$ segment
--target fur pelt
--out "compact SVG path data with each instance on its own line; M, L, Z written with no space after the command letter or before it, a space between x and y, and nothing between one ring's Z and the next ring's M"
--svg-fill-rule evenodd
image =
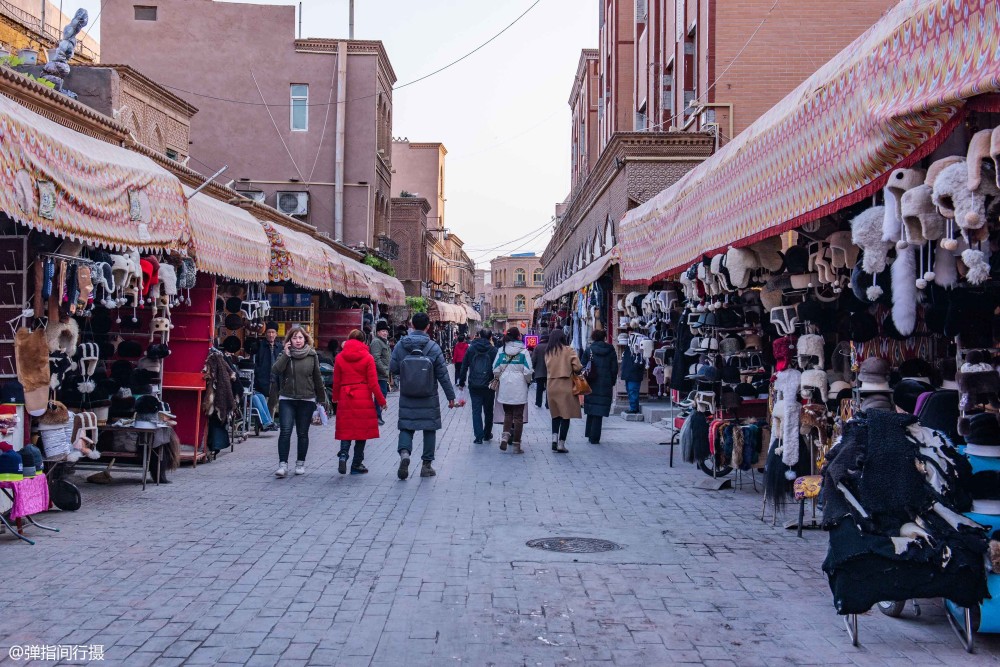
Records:
M19 381L24 388L25 392L30 392L41 387L48 387L50 380L49 353L44 330L39 328L32 331L26 328L21 328L16 331L14 344L16 368Z
M916 254L917 250L913 246L897 251L897 256L891 267L892 281L892 314L893 322L901 335L908 336L913 333L916 323L918 292L916 283L917 277Z
M896 242L902 238L902 224L903 220L901 208L902 198L905 192L918 186L924 182L926 174L922 169L897 169L891 173L888 181L884 189L885 204L882 231L882 240L888 242Z
M827 401L828 379L825 371L817 369L801 371L800 388L801 393L805 398L812 399L812 390L817 388L820 392L821 400L824 404Z
M802 373L795 369L785 369L777 374L774 383L776 394L776 399L772 415L772 434L781 439L781 460L789 468L794 468L798 462L799 454L800 406L798 396Z
M52 426L67 424L70 420L70 416L68 408L62 403L58 401L50 401L46 411L38 420L41 425Z
M76 354L79 335L79 327L75 319L71 318L66 322L49 322L45 329L45 337L49 353L55 353L60 352L71 357Z
M989 279L990 271L990 266L983 251L979 250L968 249L962 252L961 258L968 270L966 278L972 285L979 285L985 282Z
M223 357L218 354L209 354L202 372L206 382L206 391L203 398L202 408L205 414L209 416L215 414L223 423L227 420L235 407L235 398L233 393L231 371Z
M863 250L862 268L866 274L878 274L886 268L887 256L892 244L882 240L882 227L884 215L884 207L878 206L868 209L857 216L851 221L852 242Z
M934 256L933 271L935 275L933 282L941 287L952 288L957 284L958 276L957 260L953 252L939 244L935 250Z

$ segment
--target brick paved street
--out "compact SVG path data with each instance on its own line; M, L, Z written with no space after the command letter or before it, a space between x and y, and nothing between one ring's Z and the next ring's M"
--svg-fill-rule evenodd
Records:
M33 547L0 535L4 566L0 636L4 658L11 644L102 644L107 664L140 665L222 664L271 665L737 665L964 665L1000 663L1000 640L980 635L976 656L963 654L937 603L926 602L920 618L889 619L876 611L861 618L862 648L851 648L819 566L825 554L825 535L815 531L798 540L793 532L759 521L761 496L750 488L713 492L693 488L705 475L682 464L670 470L658 428L610 419L601 446L582 444L582 423L574 422L566 457L549 452L546 413L533 409L522 458L500 452L495 445L472 445L469 409L448 412L436 463L437 478L396 480L395 429L369 447L369 476L338 476L331 427L314 434L307 476L274 479L275 435L253 438L210 464L173 473L173 485L140 491L137 474L117 473L117 484L105 487L83 483L84 507L74 514L51 513L41 520L63 530L58 534L32 532L39 542ZM625 546L621 551L574 556L526 548L525 541L551 535L607 538Z

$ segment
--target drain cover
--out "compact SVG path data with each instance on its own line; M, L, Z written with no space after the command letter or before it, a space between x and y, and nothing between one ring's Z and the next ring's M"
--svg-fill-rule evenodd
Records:
M554 537L530 540L526 543L528 547L564 553L591 553L611 551L621 549L621 545L607 540L576 537Z

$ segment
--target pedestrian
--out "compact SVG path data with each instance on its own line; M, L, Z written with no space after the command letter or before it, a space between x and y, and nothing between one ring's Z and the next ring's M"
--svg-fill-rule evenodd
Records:
M351 331L334 365L333 388L333 401L340 405L339 415L336 421L335 438L340 440L338 472L345 475L352 441L354 441L354 454L351 463L351 474L363 474L369 471L363 464L366 440L379 438L379 422L376 410L386 407L386 400L378 379L376 361L365 343L365 333L356 329Z
M273 418L274 403L270 401L272 378L272 368L282 349L281 345L277 343L277 325L273 322L267 322L265 330L264 340L258 343L254 359L254 383L252 400L253 408L257 411L263 431L273 431L278 430Z
M423 447L421 477L429 477L437 475L431 464L434 459L437 430L442 428L441 410L438 393L438 384L443 390L448 400L448 408L454 408L456 396L441 347L428 336L430 322L426 313L416 313L412 319L412 331L398 342L393 351L390 363L390 373L399 376L400 395L398 409L398 422L399 432L398 449L400 461L397 473L400 480L408 479L410 458L415 430L423 431Z
M497 396L504 412L503 432L499 446L502 451L506 451L508 444L512 445L514 454L523 454L521 443L524 413L528 398L528 387L533 375L530 356L525 349L519 327L510 327L505 334L503 352L497 355L493 365L493 377L499 380Z
M474 444L481 444L492 440L493 411L495 392L490 389L490 383L493 378L493 364L498 352L491 343L492 333L489 329L482 329L467 351L460 371L459 386L463 388L468 387L474 434Z
M581 418L581 412L579 398L573 394L573 385L572 376L580 372L583 367L576 352L565 343L566 339L564 332L560 329L554 329L550 334L545 357L547 376L547 391L550 414L552 418L552 452L567 453L566 442L571 419Z
M273 365L272 370L279 387L279 412L280 430L278 442L279 466L274 475L283 479L287 474L291 435L294 427L297 438L297 458L294 473L298 475L305 474L305 461L309 444L308 433L312 418L317 408L326 409L327 399L320 371L320 364L318 355L311 345L311 337L302 327L293 326L286 335L282 353Z
M625 382L629 405L626 414L638 414L640 410L639 401L642 382L646 375L646 363L641 351L630 344L623 353L621 364L621 379Z
M388 342L389 324L381 319L375 326L375 335L370 343L369 350L374 359L377 373L378 384L383 396L387 398L389 389L389 367L391 356L391 349ZM381 427L385 423L382 414L382 406L376 401L376 411L378 423Z
M466 339L466 335L458 335L456 344L453 349L452 360L454 365L455 381L457 385L459 382L459 376L462 363L469 347L469 344Z
M534 381L536 385L535 398L535 405L542 408L543 402L543 394L546 388L546 372L545 355L549 339L549 334L547 331L542 333L538 344L532 352L532 361L534 376ZM545 407L548 408L547 401Z
M585 371L589 368L588 381L592 391L584 399L584 411L587 416L585 434L591 444L599 444L604 418L610 416L614 390L618 375L618 360L615 348L606 342L607 334L606 330L594 330L591 335L591 345L585 350L582 359Z

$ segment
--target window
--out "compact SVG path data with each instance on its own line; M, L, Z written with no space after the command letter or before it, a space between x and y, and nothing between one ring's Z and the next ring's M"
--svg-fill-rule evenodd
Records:
M526 299L524 295L518 294L515 298L515 312L520 313L526 312Z
M141 21L157 21L157 7L155 6L134 5L134 20Z
M308 131L308 85L304 84L292 84L290 88L290 97L291 101L290 110L290 123L292 131Z
M533 281L534 285L544 285L544 270L540 268L534 269L533 277Z
M522 286L526 285L526 271L521 268L517 268L514 273L514 284L517 286Z
M179 154L175 149L167 148L165 152L167 157L172 160L177 161L179 160Z

